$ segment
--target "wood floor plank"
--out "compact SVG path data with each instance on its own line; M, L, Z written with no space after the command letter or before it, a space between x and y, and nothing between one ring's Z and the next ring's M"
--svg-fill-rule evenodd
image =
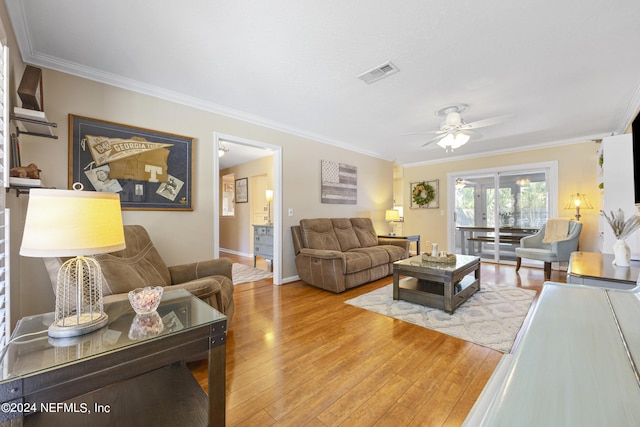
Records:
M501 358L502 353L443 334L349 305L345 301L389 284L393 278L388 277L337 295L299 282L274 287L269 279L234 286L235 313L227 339L227 426L310 426L314 427L351 426L457 426L462 423ZM508 287L521 287L540 291L544 279L542 270L523 267L517 275L513 266L482 263L482 282ZM189 368L206 391L206 363L191 363ZM229 255L232 261L253 265L253 259ZM562 275L554 271L553 280L562 279Z

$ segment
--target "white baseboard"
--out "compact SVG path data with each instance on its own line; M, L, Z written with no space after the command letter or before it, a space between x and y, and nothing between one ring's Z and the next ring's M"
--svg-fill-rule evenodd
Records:
M222 252L234 255L251 258L253 257L253 254L240 252L229 249L224 248L220 248L218 252Z

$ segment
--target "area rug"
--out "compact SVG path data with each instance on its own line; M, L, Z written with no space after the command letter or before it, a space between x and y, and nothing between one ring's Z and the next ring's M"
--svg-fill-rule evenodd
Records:
M456 337L503 352L509 352L535 297L536 291L517 288L485 285L451 315L441 310L400 300L394 301L392 295L392 283L376 290L347 301L345 303Z
M243 283L251 282L259 280L273 277L273 273L260 269L251 267L243 264L237 263L232 263L232 270L233 284L236 285Z

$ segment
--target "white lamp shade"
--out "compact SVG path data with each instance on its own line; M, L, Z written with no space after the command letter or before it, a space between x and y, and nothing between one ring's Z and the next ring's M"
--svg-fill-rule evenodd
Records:
M273 200L273 190L271 189L267 189L265 192L265 197L267 202L272 202Z
M385 216L385 220L388 221L396 221L400 220L400 216L399 211L394 209L395 210L386 210Z
M459 132L453 134L450 133L440 140L437 144L443 148L448 150L452 150L461 147L469 141L470 137L469 135Z
M49 257L90 255L117 251L125 248L124 233L119 194L85 191L41 189L31 189L27 211L20 255L32 257Z

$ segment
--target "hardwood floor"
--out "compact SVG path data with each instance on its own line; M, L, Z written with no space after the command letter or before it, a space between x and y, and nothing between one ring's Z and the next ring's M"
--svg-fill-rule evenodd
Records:
M502 353L430 330L348 305L344 301L392 282L391 276L340 294L334 294L297 282L274 287L270 279L235 286L235 314L228 334L227 349L227 426L459 426L464 420L497 364ZM498 283L540 290L543 282L543 270L523 267L517 275L513 266L482 263L482 284ZM191 367L201 384L206 382L206 363ZM233 261L253 265L252 259L229 256ZM564 281L564 273L553 271L551 280Z

